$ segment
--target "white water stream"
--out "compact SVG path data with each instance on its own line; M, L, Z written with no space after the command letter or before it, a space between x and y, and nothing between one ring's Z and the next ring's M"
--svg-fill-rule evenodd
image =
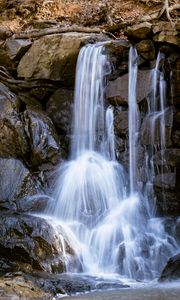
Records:
M127 183L128 179L122 166L115 160L113 113L112 107L106 107L104 96L104 89L106 85L106 76L110 71L110 65L103 45L98 44L84 46L80 52L77 64L73 124L74 131L72 135L70 160L59 166L59 175L53 197L56 201L53 207L49 208L48 214L52 216L51 222L64 224L70 233L71 244L77 253L82 267L83 272L93 275L107 274L108 276L117 274L133 279L152 279L158 276L169 256L173 255L176 249L176 244L172 237L165 233L162 219L153 218L147 202L146 195L142 196L137 186L136 177L137 168L136 163L136 148L138 141L138 111L136 101L137 55L135 48L130 49L129 70L129 141L130 155L129 159L130 181L130 191ZM72 269L67 263L67 271Z

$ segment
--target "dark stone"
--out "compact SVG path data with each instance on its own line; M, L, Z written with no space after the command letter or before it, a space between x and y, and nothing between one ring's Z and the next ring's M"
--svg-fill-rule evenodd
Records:
M178 253L178 254L174 256L169 259L160 276L159 281L162 282L167 281L171 281L180 279L180 253Z
M59 233L57 236L57 232L54 228L49 221L39 217L30 215L16 215L5 213L0 217L0 256L5 259L7 259L14 262L19 269L27 272L31 272L33 270L43 270L51 272L62 272L66 270L65 264L65 260L63 252L63 248L65 245L66 252L69 256L74 257L74 253L69 245L64 238L64 246L62 243L62 239L59 237L60 235L64 236L63 230L59 228Z

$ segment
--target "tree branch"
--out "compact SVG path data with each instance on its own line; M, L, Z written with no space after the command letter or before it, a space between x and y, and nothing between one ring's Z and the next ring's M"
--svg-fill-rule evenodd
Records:
M74 25L70 27L59 27L47 28L39 30L31 30L18 33L14 34L13 37L13 38L18 39L31 38L37 38L46 35L62 33L70 32L74 32L91 33L100 33L103 31L100 29L95 27L95 28L82 27L80 26Z

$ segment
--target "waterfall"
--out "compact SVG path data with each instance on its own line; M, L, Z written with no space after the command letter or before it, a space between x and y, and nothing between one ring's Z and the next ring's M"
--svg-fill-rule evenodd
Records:
M113 107L106 107L104 94L107 78L111 68L103 44L96 44L83 47L80 51L77 64L73 120L73 130L71 142L71 151L70 160L60 165L58 173L59 174L53 196L55 200L48 213L52 216L51 218L61 223L68 236L74 249L78 249L76 253L79 259L82 271L92 275L107 274L119 274L127 278L138 279L151 279L157 277L167 259L173 252L176 246L174 241L165 233L162 220L151 218L150 210L146 204L147 200L138 189L137 182L136 148L138 144L139 128L138 122L139 115L136 100L137 68L137 54L134 48L130 49L129 70L129 131L130 165L129 169L130 175L130 192L128 192L127 176L122 165L116 161L114 144ZM70 263L67 266L67 271L74 271ZM78 270L76 266L74 272Z
M135 48L131 47L130 49L129 58L129 73L128 92L129 114L128 122L129 124L129 165L130 187L130 193L133 194L137 188L137 184L136 180L137 176L137 156L136 152L137 150L138 128L138 108L136 100L137 77L138 69L138 63L137 59L138 57L137 52Z
M149 147L147 147L146 152L146 159L147 157L145 168L148 172L146 187L146 192L150 194L151 208L152 206L152 202L151 198L154 197L153 188L153 182L156 174L159 174L161 176L161 180L163 183L165 169L167 169L165 162L164 151L166 148L166 139L165 134L166 134L165 130L166 126L165 121L165 115L168 111L168 108L166 106L166 82L164 79L164 75L162 71L160 71L161 64L164 59L164 55L160 51L157 57L156 64L154 69L152 69L151 75L152 79L151 80L152 84L151 85L152 92L148 99L148 110L146 118L146 126L148 126L150 135ZM153 161L153 157L157 150L160 154L160 157L162 164L160 167L155 165ZM162 188L162 192L164 200L164 210L166 210L166 205L164 191ZM151 192L147 191L151 186Z

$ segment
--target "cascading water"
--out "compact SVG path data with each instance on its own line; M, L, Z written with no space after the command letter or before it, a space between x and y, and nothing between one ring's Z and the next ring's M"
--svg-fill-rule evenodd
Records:
M129 126L129 165L130 187L130 193L133 194L137 188L136 176L137 172L137 153L136 155L137 148L138 132L139 134L138 123L139 116L138 112L138 108L136 100L137 77L138 69L138 57L137 52L135 48L131 47L129 55L129 81L128 92L129 112L129 116L128 120Z
M174 241L168 242L168 237L164 231L163 226L160 220L150 219L150 213L144 197L138 191L136 180L136 145L138 141L138 113L136 101L137 55L135 48L130 49L129 72L129 106L130 112L129 116L130 178L130 196L128 197L127 177L122 166L115 160L113 117L113 109L109 106L106 110L104 99L104 90L106 83L106 76L110 71L110 65L102 44L84 46L80 52L77 64L74 111L71 155L69 161L60 166L57 184L53 197L57 202L50 208L48 213L65 225L67 234L71 235L71 243L74 249L78 249L77 254L81 263L83 272L93 275L118 273L129 278L138 279L150 279L156 277L161 270L168 257L174 252L175 246Z
M153 192L153 181L156 173L160 175L162 183L163 181L164 171L169 172L168 168L165 162L164 151L166 147L166 139L165 134L166 134L165 130L166 126L165 121L165 116L169 109L166 106L166 82L164 79L164 75L162 71L160 71L161 63L164 59L164 55L159 51L157 58L155 68L151 71L152 91L151 95L147 98L148 109L146 119L146 126L148 126L150 134L150 140L149 144L150 144L147 148L145 152L146 158L146 164L144 167L147 171L147 180L146 187L147 197L149 193L151 203L152 202L151 198L154 197ZM153 156L158 150L160 154L160 158L163 163L162 166L156 166L153 161ZM166 203L164 195L164 191L162 190L164 201L164 210L166 210ZM168 121L171 122L171 120Z

